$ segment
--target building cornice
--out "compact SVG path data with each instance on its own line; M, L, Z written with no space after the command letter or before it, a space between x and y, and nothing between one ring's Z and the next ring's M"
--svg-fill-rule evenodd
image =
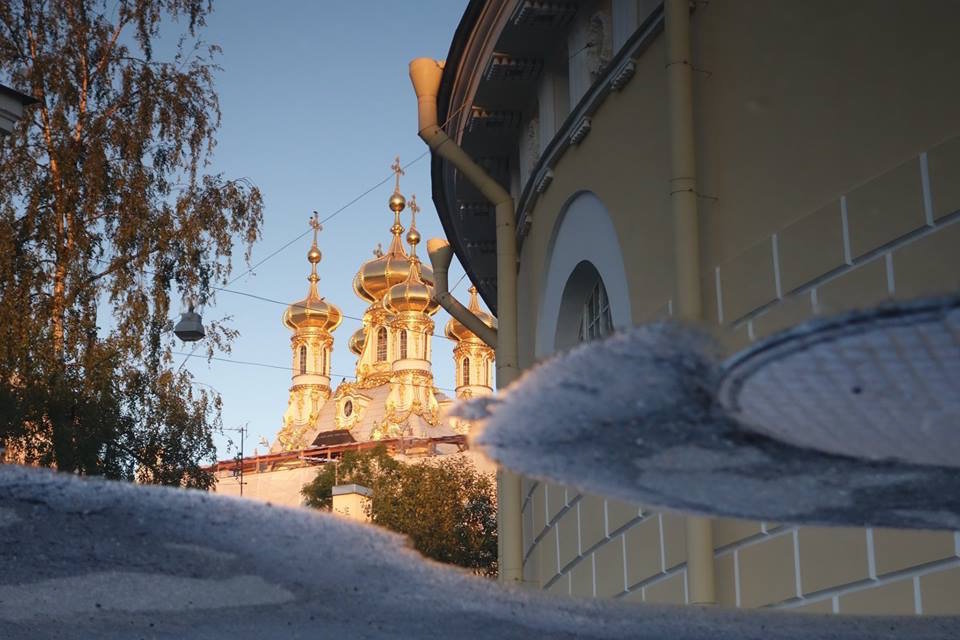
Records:
M518 242L521 247L532 223L531 213L540 195L550 188L555 167L571 145L579 144L589 135L592 117L610 94L622 90L632 78L637 60L663 30L664 18L662 3L642 23L603 70L565 120L544 150L521 190L516 206ZM440 122L450 121L447 126L448 135L460 142L469 120L477 87L488 70L496 39L518 6L516 2L491 2L487 0L471 0L455 33L446 61L438 95L438 114ZM477 267L468 250L469 241L455 223L454 172L441 157L433 155L431 167L434 202L447 237L471 281L475 283L488 307L496 314L495 286L477 272Z
M636 61L663 30L664 22L663 8L661 4L647 18L621 48L570 113L549 143L534 166L517 202L517 223L518 247L522 247L523 242L532 224L532 211L540 195L546 191L553 179L554 169L569 147L581 143L589 134L593 116L610 94L622 90L631 79L635 70Z

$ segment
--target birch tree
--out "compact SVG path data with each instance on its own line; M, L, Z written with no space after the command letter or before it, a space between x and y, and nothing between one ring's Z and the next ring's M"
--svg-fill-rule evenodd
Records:
M212 4L207 0L16 0L0 3L0 80L37 99L24 123L0 143L0 432L22 460L72 471L204 487L212 481L199 465L213 456L212 433L220 421L219 397L190 385L190 376L173 360L169 321L185 299L200 304L211 302L214 287L230 274L236 247L247 257L261 230L262 196L252 182L209 172L221 114L214 86L218 48L200 37ZM227 349L234 332L219 323L209 327L206 350Z

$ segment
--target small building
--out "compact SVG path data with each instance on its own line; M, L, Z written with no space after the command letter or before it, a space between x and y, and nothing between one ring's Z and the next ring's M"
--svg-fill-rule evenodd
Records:
M369 509L373 491L365 486L354 484L332 486L332 512L348 518L366 522L370 520Z

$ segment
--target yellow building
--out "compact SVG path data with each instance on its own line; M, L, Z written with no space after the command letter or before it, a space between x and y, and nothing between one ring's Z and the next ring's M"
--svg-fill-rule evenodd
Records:
M317 242L321 227L315 216L311 221L314 239L306 258L311 266L308 294L304 299L288 306L281 321L291 332L292 382L281 428L267 455L248 457L241 463L226 461L217 464L217 492L239 495L241 486L245 496L287 505L301 505L300 488L315 477L319 465L341 456L344 451L369 449L382 441L394 455L406 459L463 452L470 422L446 415L454 400L435 388L432 367L432 342L436 328L433 318L439 308L433 297L433 272L416 254L421 238L416 226L417 203L412 196L409 205L400 191L400 161L395 164L396 186L388 204L393 216L388 249L374 251L374 257L363 263L352 281L355 294L368 305L362 316L362 327L350 336L347 346L357 358L355 379L331 389L330 362L335 340L334 333L342 321L341 309L320 295L318 268L322 258ZM447 323L445 336L455 342L456 397L472 397L492 393L493 351L455 320ZM400 215L409 207L412 216L406 236ZM475 289L471 290L470 308L482 315ZM494 326L493 317L485 313L485 322ZM238 478L241 467L244 471L242 485Z
M601 0L567 1L471 0L455 33L436 91L412 65L421 107L420 135L432 145L443 139L437 123L498 185L482 185L495 198L504 189L513 200L519 250L516 299L498 292L498 233L507 199L491 204L468 173L454 166L452 146L434 149L434 201L457 256L505 328L504 312L515 318L521 370L567 347L633 325L674 315L711 330L729 355L782 329L819 315L960 290L960 84L952 81L960 50L953 28L960 20L960 3L868 0L798 2ZM906 532L883 529L832 529L719 519L687 518L578 492L574 488L521 479L518 505L501 493L503 547L520 559L522 582L554 593L672 603L715 601L729 607L772 607L835 613L935 614L960 612L960 536L952 532ZM500 487L513 492L507 475Z

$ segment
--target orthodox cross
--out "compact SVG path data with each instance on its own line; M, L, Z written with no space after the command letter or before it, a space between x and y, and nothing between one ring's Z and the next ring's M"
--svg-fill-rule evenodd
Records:
M407 205L411 212L412 216L411 227L415 226L416 214L420 212L420 208L416 201L416 197L415 194L411 194L410 200L409 200Z
M395 175L395 193L400 193L400 188L399 184L400 182L400 176L405 175L405 171L400 163L400 158L397 156L394 163L390 167Z
M318 232L322 230L322 225L319 221L319 216L317 211L313 211L313 216L309 220L309 224L313 231L313 242L316 246Z

